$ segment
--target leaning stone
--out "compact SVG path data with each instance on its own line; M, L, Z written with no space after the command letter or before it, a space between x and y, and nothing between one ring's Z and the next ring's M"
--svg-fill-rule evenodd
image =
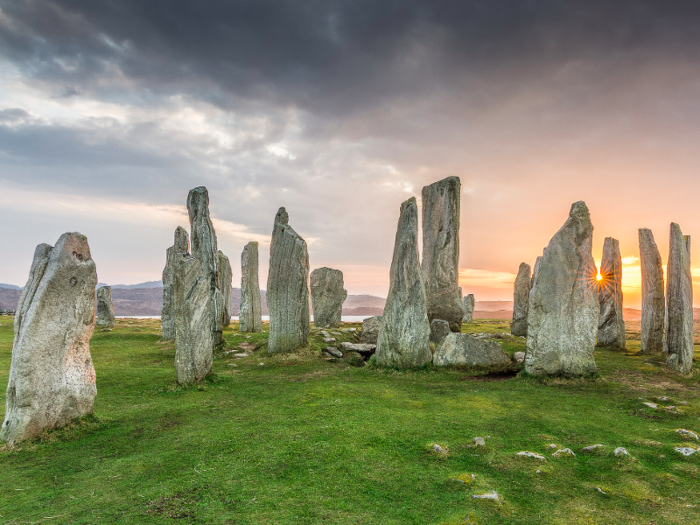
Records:
M623 317L623 296L621 284L622 276L622 262L618 240L608 237L604 241L603 257L600 270L601 280L598 284L599 316L598 326L597 345L622 349L626 348L625 331L625 325Z
M639 229L639 239L642 292L641 348L642 353L661 353L664 348L665 316L666 309L664 289L664 282L662 260L651 229Z
M451 333L450 326L448 322L444 320L440 319L433 319L430 325L431 332L430 335L430 342L439 345L445 337Z
M218 251L219 288L223 297L223 326L229 326L231 321L232 280L232 270L229 259L220 251Z
M310 326L308 279L309 275L309 262L306 242L289 225L289 217L283 206L276 214L270 249L270 265L267 288L267 298L270 320L270 327L268 349L269 353L289 352L306 345Z
M459 332L465 312L459 293L458 279L460 210L460 192L461 184L458 177L449 177L422 188L423 216L423 255L422 268L426 294L428 318L430 323L434 319L447 320L452 331Z
M115 317L111 293L111 286L103 286L97 289L97 313L96 324L97 326L113 328L115 325Z
M437 366L463 365L478 366L489 366L508 363L511 361L510 357L504 352L499 344L491 341L478 339L470 334L462 333L450 333L437 348L433 356L433 364Z
M360 343L376 344L377 342L379 332L383 324L383 316L375 316L363 320L360 336Z
M384 310L384 323L379 333L377 345L376 360L379 365L401 367L417 367L430 362L432 356L429 345L430 325L427 314L425 288L418 258L417 235L418 223L416 199L412 198L402 203L398 224L390 273L390 287Z
M189 253L189 236L187 232L184 228L178 226L174 235L174 242L173 246L168 248L166 254L166 265L163 271L162 277L163 287L163 301L161 315L161 323L162 339L165 341L175 339L174 305L172 288L173 284L173 275L174 261L182 255Z
M343 357L343 353L335 347L330 346L325 348L324 347L323 351L334 357L338 358L342 358Z
M531 269L529 265L525 263L521 263L519 269L514 285L514 301L512 321L510 326L512 334L518 336L527 336L527 321L529 297L531 284Z
M54 247L42 243L36 248L28 282L21 292L14 322L14 338L6 399L5 419L0 430L0 439L13 443L39 435L43 430L62 427L73 419L92 413L96 389L96 376L88 345L95 326L95 288L97 281L95 264L91 257L86 237L78 233L64 233Z
M577 375L594 373L596 369L594 354L598 323L599 308L595 288L596 267L591 252L593 227L588 209L583 201L573 204L567 221L551 240L544 253L540 269L530 296L525 364L527 373L537 376L551 374Z
M683 436L697 441L700 440L700 438L697 433L684 429L676 429L675 433Z
M667 316L665 350L668 354L667 366L684 374L691 373L692 365L694 344L693 327L693 299L692 278L690 268L690 236L683 236L680 228L677 224L671 223L669 257L667 271Z
M463 319L463 323L469 323L473 322L473 317L475 306L475 299L473 294L469 294L463 298L463 304L465 312Z
M242 278L241 283L241 298L239 314L239 331L243 332L258 333L262 332L262 317L261 302L258 273L258 243L251 241L245 246L241 255Z
M311 273L310 280L311 296L315 327L322 327L339 328L341 324L342 305L347 297L347 292L344 288L343 274L340 270L325 267L316 269Z
M340 344L344 350L357 352L365 356L369 356L375 353L378 345L369 344L344 342Z

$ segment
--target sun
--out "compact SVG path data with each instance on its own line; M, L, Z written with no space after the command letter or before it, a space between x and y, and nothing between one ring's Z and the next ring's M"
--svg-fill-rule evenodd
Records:
M596 278L596 280L600 282L603 278L601 274L599 273L597 273Z

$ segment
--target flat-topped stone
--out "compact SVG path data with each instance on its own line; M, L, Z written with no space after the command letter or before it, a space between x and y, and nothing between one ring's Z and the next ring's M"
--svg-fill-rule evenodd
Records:
M344 288L343 274L340 270L325 267L316 269L311 273L310 280L311 296L315 327L322 327L339 328L341 324L342 305L347 297L347 292Z
M491 341L480 339L469 334L463 333L450 333L443 340L434 352L432 361L434 365L439 366L465 365L474 366L491 366L509 363L512 359L504 352L499 344Z
M244 248L241 255L242 278L241 279L241 298L239 314L239 332L245 332L258 333L262 332L262 314L260 293L258 273L259 269L258 256L258 242L251 241Z
M102 327L113 328L115 325L115 318L114 309L112 301L111 290L111 286L103 286L97 289L97 310L96 325Z

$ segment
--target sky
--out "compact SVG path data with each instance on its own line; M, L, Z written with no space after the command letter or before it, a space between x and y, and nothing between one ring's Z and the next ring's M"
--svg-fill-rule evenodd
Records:
M240 251L249 240L260 242L260 281L265 288L270 237L276 210L285 205L293 227L308 242L311 269L326 266L342 269L348 293L386 296L400 202L420 194L423 186L452 175L461 178L460 285L479 300L512 300L513 282L520 262L532 263L566 219L572 202L585 200L594 224L593 255L600 262L604 237L619 238L624 263L623 284L626 306L640 306L638 227L651 228L666 262L670 222L679 223L685 235L700 235L700 5L697 1L435 0L427 1L117 0L0 0L0 220L4 242L0 255L0 282L24 285L36 244L54 243L64 231L78 231L87 235L101 283L130 284L159 279L176 226L188 227L185 203L189 189L206 185L220 249L232 259L235 285L240 281ZM700 242L692 248L694 284L700 284Z

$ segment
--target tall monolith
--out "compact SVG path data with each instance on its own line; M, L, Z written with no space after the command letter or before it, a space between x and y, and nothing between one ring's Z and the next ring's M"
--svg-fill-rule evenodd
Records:
M231 310L232 288L232 270L229 259L220 249L217 254L218 256L219 286L223 299L223 326L229 326L231 321Z
M28 282L22 290L14 322L14 339L6 398L5 418L0 431L0 438L11 443L38 436L43 430L64 426L73 419L92 413L96 389L96 377L88 345L95 326L95 288L97 281L95 264L91 257L87 238L79 233L64 233L54 247L42 243L36 248Z
M347 297L347 292L344 288L343 274L340 270L324 267L315 269L310 276L310 286L312 306L314 318L314 326L322 328L338 328L341 324L342 305Z
M518 336L527 336L527 324L529 297L531 286L531 268L529 264L522 262L519 267L519 270L514 283L514 300L512 321L510 326L512 334Z
M294 230L289 224L289 218L284 206L276 214L270 249L270 266L267 287L267 301L270 319L270 327L268 347L268 353L290 352L306 345L310 326L308 279L309 275L309 262L306 242Z
M667 366L682 373L687 374L691 372L694 345L693 326L693 299L692 278L690 268L690 236L684 236L678 224L672 223L670 228L669 251L669 258L667 268L667 319L665 348L668 353Z
M244 248L241 255L242 278L241 279L241 299L239 313L239 332L245 332L257 333L262 332L261 301L258 272L258 242L251 241Z
M463 304L465 312L463 319L463 323L471 323L473 320L473 316L475 308L475 298L473 294L469 294L463 298Z
M379 333L376 352L376 362L381 365L403 368L421 366L431 361L432 357L429 345L430 325L427 313L425 288L418 253L418 212L416 199L412 198L402 203L400 212L390 273L390 287L383 314L383 324Z
M163 288L163 301L161 313L161 325L162 337L163 341L174 340L176 335L174 314L173 287L173 270L176 258L179 258L181 255L189 253L189 235L184 228L178 226L174 234L174 242L173 246L169 247L166 252L166 264L164 268L162 276Z
M201 270L205 279L209 284L209 297L207 301L212 311L210 317L212 324L211 328L212 336L212 344L215 346L221 343L224 317L224 298L219 286L219 274L217 248L217 240L214 228L210 218L208 192L205 187L201 186L190 190L187 200L187 206L191 228L190 242L191 246L191 255L199 260L201 264Z
M640 260L642 287L641 353L661 353L664 349L665 321L666 309L662 260L651 229L641 228L639 234Z
M609 237L605 239L600 271L601 279L598 283L599 316L597 346L606 346L621 349L626 348L625 326L623 315L623 296L621 284L622 276L622 262L618 240Z
M525 362L527 372L532 375L562 374L567 375L577 375L595 373L596 367L593 356L595 347L599 312L595 276L597 272L592 255L592 237L593 227L588 209L584 202L580 201L573 204L567 221L553 237L545 251L530 297Z
M460 209L460 181L458 177L449 177L422 188L423 216L423 252L422 269L426 292L428 317L430 322L434 319L442 319L448 321L451 331L459 332L465 313L463 304L459 294L458 278Z
M115 317L110 286L103 286L97 289L97 306L96 325L107 328L111 328L115 326Z

